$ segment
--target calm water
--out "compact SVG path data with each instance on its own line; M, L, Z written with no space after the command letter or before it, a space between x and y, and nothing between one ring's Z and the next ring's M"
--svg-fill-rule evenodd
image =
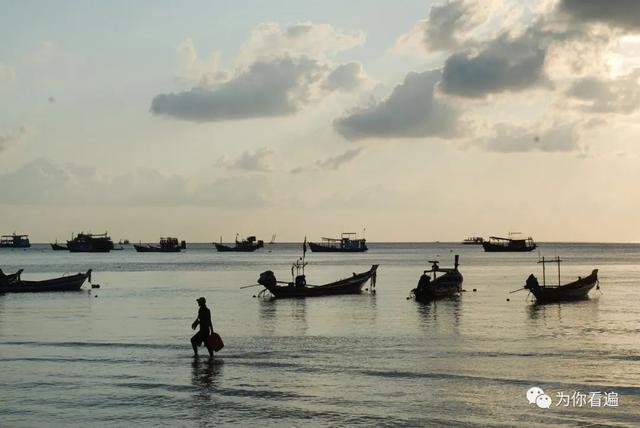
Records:
M0 250L0 266L6 273L25 268L24 279L39 279L94 268L93 280L102 288L80 292L0 296L0 426L179 426L248 425L273 426L577 425L588 424L639 426L640 416L640 245L542 244L543 256L561 255L563 283L599 267L601 291L593 290L589 301L559 305L533 306L524 292L507 294L522 286L529 272L541 276L536 254L487 254L479 247L454 244L372 244L369 253L345 255L308 253L307 282L316 284L347 276L380 263L376 294L296 300L267 301L252 297L260 288L238 289L243 285L254 284L260 272L271 268L281 280L290 278L290 265L300 253L300 245L276 244L252 254L218 254L210 245L197 245L180 254L137 254L131 248L106 254L68 254L37 245L28 250ZM451 265L455 253L460 254L466 292L457 300L422 305L406 298L428 260L439 258L443 267ZM208 358L192 359L189 341L198 296L205 296L212 308L215 329L227 344L211 364ZM569 394L614 391L619 397L618 407L556 406L558 393ZM540 386L554 401L548 410L529 404L524 394L532 386Z

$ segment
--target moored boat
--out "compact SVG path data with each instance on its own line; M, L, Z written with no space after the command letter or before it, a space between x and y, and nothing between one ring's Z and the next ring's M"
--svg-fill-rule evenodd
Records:
M531 237L524 239L513 239L512 236L520 233L518 232L511 232L507 238L491 236L489 241L485 241L481 244L486 252L529 252L535 249L537 246Z
M2 235L0 238L0 248L29 248L31 245L28 236L30 235L26 235L14 233L10 235Z
M69 252L109 252L114 249L113 242L106 232L103 234L99 234L81 233L71 240L66 242Z
M235 245L233 246L225 245L221 243L214 243L215 246L218 252L252 252L264 246L264 240L257 240L255 236L250 236L246 239L239 242L236 235Z
M182 241L179 243L177 238L168 237L166 238L161 238L158 246L147 244L143 245L138 243L138 245L134 244L134 247L137 252L179 252L184 249L186 249L186 242Z
M563 261L558 257L551 260L545 260L544 256L540 262L543 266L543 284L541 287L536 277L532 274L527 278L526 283L523 289L528 290L535 296L537 303L548 303L579 300L587 299L590 291L595 285L599 288L598 281L598 269L593 269L591 273L585 277L578 277L578 279L569 283L561 284L560 273L560 263ZM558 268L558 285L546 285L546 272L545 263L556 263Z
M440 268L438 260L429 261L432 265L431 269L424 271L419 280L417 287L412 290L411 293L417 301L429 301L446 297L454 297L460 294L463 277L458 269L459 263L459 255L455 255L453 268Z
M87 279L91 282L91 268L85 273L80 273L46 280L34 281L18 279L18 280L10 283L0 279L0 292L8 293L39 292L74 291L79 290Z
M66 245L58 244L56 239L55 243L50 243L52 250L57 251L68 251L69 249Z
M12 274L5 274L0 268L0 285L3 284L12 284L16 282L20 279L20 276L23 271L22 269L18 270L16 273Z
M314 252L364 252L368 250L365 238L357 239L357 234L354 232L345 232L347 233L342 233L340 238L327 238L323 237L321 243L317 243L309 242L309 248Z
M462 242L463 245L482 245L484 241L484 238L480 237L473 236L471 237L465 238Z

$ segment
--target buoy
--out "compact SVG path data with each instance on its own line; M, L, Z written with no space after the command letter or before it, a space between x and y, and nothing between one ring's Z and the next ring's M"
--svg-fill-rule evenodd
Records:
M466 289L462 289L462 292L467 292L467 290Z
M506 301L510 301L509 297L508 299L507 297Z
M251 296L254 298L256 298L256 295Z
M93 296L96 298L99 296L97 295Z
M474 292L476 292L478 290L474 288L473 291Z
M96 288L100 288L100 284L91 284L91 288L98 289Z

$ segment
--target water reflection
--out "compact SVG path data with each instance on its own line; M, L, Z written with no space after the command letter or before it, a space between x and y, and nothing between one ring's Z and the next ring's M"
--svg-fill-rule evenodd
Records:
M298 299L288 299L284 300L272 299L261 299L259 307L259 314L261 321L261 327L264 334L273 334L277 326L293 326L295 334L305 335L308 327L307 322L307 299L302 298ZM283 320L278 318L283 316ZM293 324L289 321L293 320Z
M199 388L199 389L196 395L203 398L208 398L213 387L213 386L217 384L217 376L220 374L223 363L221 359L208 357L194 357L191 364L192 366L192 385Z
M430 328L443 329L447 331L457 333L461 323L462 311L462 298L458 297L444 299L431 301L432 302L415 302L419 320L419 324ZM455 330L451 329L455 326Z
M535 302L527 306L527 313L529 320L533 321L554 322L558 323L563 321L563 316L568 316L574 319L577 314L579 319L584 316L584 313L589 313L589 319L593 320L593 316L597 316L599 299L587 299L575 301L570 301L558 303L547 303L543 304Z

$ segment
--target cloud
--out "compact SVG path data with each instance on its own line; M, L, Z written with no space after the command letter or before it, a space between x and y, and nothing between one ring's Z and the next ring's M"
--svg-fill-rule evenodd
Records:
M255 171L266 172L272 170L269 160L273 154L273 150L266 148L261 148L253 151L246 151L242 153L236 159L228 159L224 157L218 160L217 165L222 166L228 169L232 169L248 171Z
M342 64L333 69L327 76L324 83L324 87L331 91L338 90L336 91L350 92L355 90L364 85L368 80L361 64L356 62L349 62L351 63Z
M481 98L491 94L512 91L518 91L550 84L544 70L547 47L546 37L537 31L530 29L521 35L514 37L504 33L488 43L478 52L467 52L454 54L447 59L444 67L441 88L446 93L462 97L475 98Z
M298 111L310 98L311 86L321 78L322 66L315 61L305 57L295 58L286 57L265 61L256 62L237 76L213 89L197 87L185 92L158 95L152 101L151 110L154 114L169 116L180 119L199 122L246 119L264 117L289 115Z
M343 165L350 162L355 158L362 152L362 148L357 148L348 150L340 154L317 162L318 167L322 169L337 170Z
M0 174L0 199L6 205L70 206L88 205L103 206L203 206L240 207L265 205L273 203L274 197L268 180L261 176L224 177L213 181L191 185L186 178L176 175L168 176L152 169L140 168L133 172L114 176L101 175L95 168L66 163L61 165L42 158L28 163L14 171Z
M334 128L341 135L350 140L356 140L370 138L390 138L453 137L457 132L458 113L443 101L434 95L434 87L441 77L441 71L435 70L420 73L410 72L405 78L404 82L396 86L389 97L383 101L360 109L334 120Z
M499 124L495 125L493 130L494 134L482 143L482 147L489 151L506 153L539 151L542 152L573 152L579 150L577 128L576 123L564 123L547 125L539 124L531 127L521 126L516 126L508 124Z
M640 77L640 69L636 69L631 73L616 79L592 77L587 77L574 81L566 93L567 96L572 97L576 102L574 106L584 111L595 113L619 113L628 114L637 110L640 105L640 87L637 82Z
M8 82L14 80L16 75L14 66L6 65L7 64L0 63L0 82Z
M396 42L396 49L403 51L417 47L429 52L444 51L458 48L464 44L472 31L487 20L492 2L488 0L482 2L470 0L449 0L444 3L433 5L430 9L428 18L417 23L409 33L400 36Z
M7 146L17 142L21 140L27 133L26 127L20 127L14 131L11 131L0 135L0 152L6 149Z
M560 0L559 5L559 10L569 15L574 19L586 22L598 22L632 32L640 30L640 3L636 0Z

